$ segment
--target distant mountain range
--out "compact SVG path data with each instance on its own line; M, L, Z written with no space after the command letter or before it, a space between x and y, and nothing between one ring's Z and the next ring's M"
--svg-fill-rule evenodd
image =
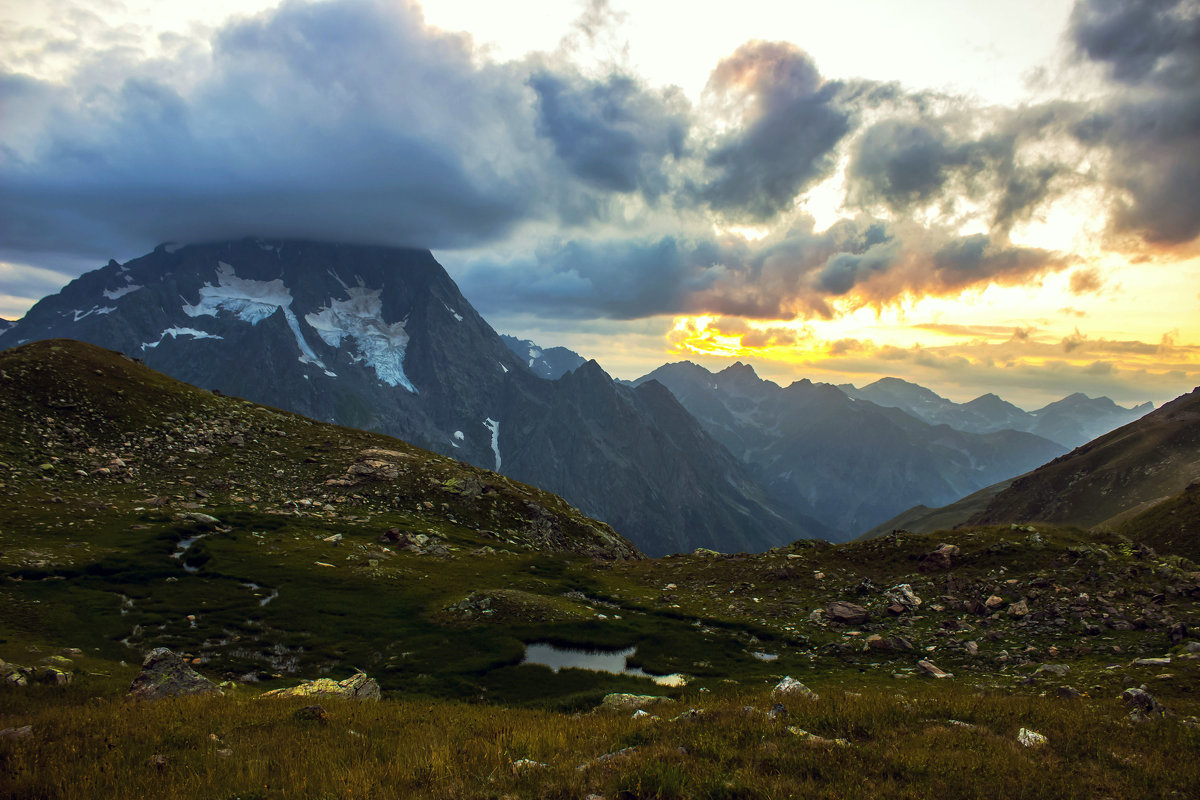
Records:
M563 347L542 348L530 340L520 340L512 336L502 334L501 339L510 350L524 361L529 369L540 377L555 381L564 375L577 369L586 363L586 359L573 351Z
M938 509L918 505L864 533L863 538L885 534L897 528L922 533L964 525L1050 523L1122 532L1143 541L1167 542L1173 552L1188 552L1200 556L1200 536L1196 535L1197 484L1200 480L1200 388L1144 416L1026 474L998 483Z
M924 387L900 379L887 377L860 388L847 384L838 387L849 396L887 407L899 408L932 425L944 424L961 431L972 433L989 433L1002 430L1026 431L1058 443L1069 449L1076 447L1144 415L1153 409L1153 403L1146 403L1130 408L1121 407L1108 398L1090 398L1078 392L1032 412L1027 412L993 394L986 394L966 403L955 403Z
M149 366L190 383L346 426L378 431L552 491L626 535L649 555L708 546L720 550L761 550L803 537L835 535L803 513L767 498L748 468L715 443L666 390L656 384L632 388L616 383L593 361L556 381L542 379L531 368L527 352L518 357L468 302L428 251L284 241L243 240L216 244L163 247L123 265L113 262L73 281L59 293L44 299L0 338L0 349L37 339L74 338L137 356Z
M783 387L760 378L750 366L740 362L716 374L692 362L667 364L633 383L640 386L655 380L669 388L710 434L744 462L755 467L769 494L780 502L802 502L818 520L848 537L918 502L940 505L1041 464L1065 451L1060 445L1028 433L1006 430L983 434L962 432L947 425L932 425L899 409L851 398L839 387L802 380Z

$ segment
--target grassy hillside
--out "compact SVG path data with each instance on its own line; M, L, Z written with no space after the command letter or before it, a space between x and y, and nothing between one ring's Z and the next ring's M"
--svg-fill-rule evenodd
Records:
M1200 570L1165 547L1153 553L1124 535L1050 526L975 526L931 535L893 534L839 546L805 540L761 554L696 553L645 560L625 541L552 495L373 434L334 427L179 384L111 352L59 340L0 353L0 660L25 667L54 666L72 677L69 685L0 685L0 795L16 797L585 797L1045 797L1186 796L1200 780L1198 761L1181 757L1200 748L1200 655L1187 649L1200 625ZM160 645L185 655L203 675L224 684L226 696L136 703L121 700L145 652ZM325 675L344 678L357 668L379 680L385 699L376 705L325 701L328 725L294 718L301 701L258 699L262 691ZM628 664L652 675L680 674L683 685L659 686L648 677L522 663L527 642L634 650ZM645 717L588 713L611 691L667 697ZM1144 684L1172 714L1133 724L1119 693ZM773 698L770 689L786 675L806 682L821 699ZM1023 726L1048 736L1045 746L1028 749L1015 741ZM838 621L839 602L859 605L867 617ZM906 584L922 603L897 607L897 585ZM925 678L924 659L954 676ZM1060 685L1082 696L1059 700ZM788 715L766 715L780 701Z

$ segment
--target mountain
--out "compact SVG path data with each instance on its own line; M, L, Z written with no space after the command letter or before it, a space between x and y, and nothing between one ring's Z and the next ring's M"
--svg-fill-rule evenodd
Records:
M759 378L752 367L739 362L716 374L689 361L665 365L634 383L656 381L664 384L710 433L740 459L757 469L768 492L779 502L792 503L846 538L885 520L918 501L930 505L941 505L1032 468L1061 453L1064 448L1029 433L1006 431L982 434L963 433L946 425L930 425L900 410L849 397L835 386L798 381L785 388Z
M631 388L614 383L594 362L555 382L534 375L461 294L451 278L427 251L308 242L251 240L160 248L123 265L114 261L69 283L60 293L43 299L14 327L0 336L0 349L33 340L68 337L124 352L179 380L341 425L386 433L423 448L494 470L562 495L586 513L610 523L648 553L696 548L758 550L827 531L799 512L765 498L746 468L710 439L680 404L657 386Z
M973 433L989 433L1002 430L1027 431L1071 449L1144 415L1153 409L1153 403L1146 403L1130 408L1121 407L1108 398L1090 398L1077 393L1032 412L1027 412L993 394L986 394L964 404L955 403L922 386L889 376L859 389L847 383L838 387L849 396L887 407L898 408L930 424L944 424L961 431Z
M564 347L543 348L529 340L519 340L512 336L502 334L501 339L510 350L525 362L528 368L540 377L551 380L555 380L583 365L587 361L582 356Z
M984 509L969 520L971 524L1015 523L1035 521L1076 525L1082 527L1110 527L1184 491L1189 484L1200 478L1200 387L1136 421L1111 432L1015 480L1010 487L994 496Z
M15 322L4 318L0 318L0 334L2 334L13 326Z

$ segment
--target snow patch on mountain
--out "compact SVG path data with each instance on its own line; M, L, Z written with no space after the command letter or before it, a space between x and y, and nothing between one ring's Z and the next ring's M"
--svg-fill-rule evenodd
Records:
M456 310L447 305L448 304L443 303L444 306L451 315L459 322L463 322L463 316L455 311Z
M304 338L297 319L291 308L293 300L291 293L281 279L262 281L238 277L230 264L218 260L217 285L206 283L199 290L199 300L194 304L184 303L182 309L189 317L208 316L217 317L220 310L232 313L239 319L253 325L273 315L277 310L283 313L286 321L296 340L300 353L299 362L320 367L328 377L338 377L324 365Z
M85 312L77 309L73 311L73 321L77 322L93 314L109 314L117 309L114 307L106 307L94 306Z
M189 336L195 339L221 339L224 337L193 328L188 328L172 327L163 331L158 340L151 342L143 342L141 346L142 350L152 349L158 346L168 336L175 338L182 336Z
M116 300L139 289L144 288L140 285L133 284L129 277L126 276L127 285L115 289L109 290L107 289L102 292L103 296L111 300Z
M343 285L348 298L343 300L330 299L318 312L306 314L305 320L318 334L324 342L332 347L340 347L344 338L353 340L362 359L374 369L379 380L391 386L402 386L413 394L419 394L404 372L403 362L410 337L405 330L407 319L389 324L383 320L382 311L381 289L368 289L360 283L356 286Z
M501 468L501 456L499 448L499 422L488 417L482 424L491 432L491 445L495 458L495 471L499 472Z

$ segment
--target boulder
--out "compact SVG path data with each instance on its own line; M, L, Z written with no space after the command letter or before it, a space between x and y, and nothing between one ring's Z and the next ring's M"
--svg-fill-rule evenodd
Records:
M339 682L329 678L321 678L305 682L293 687L265 692L262 697L286 698L291 697L337 697L350 700L380 700L381 694L377 682L361 672Z
M848 625L859 625L869 620L869 613L867 609L857 604L846 601L834 601L825 608L825 617L832 622Z
M1141 688L1128 688L1120 695L1120 699L1128 706L1133 707L1130 716L1135 720L1154 715L1161 716L1166 713L1166 709L1148 692Z
M1010 605L1007 610L1008 615L1013 618L1018 619L1025 617L1029 614L1028 606L1025 600L1021 600Z
M166 648L159 647L149 652L143 662L142 670L130 685L128 696L141 699L154 700L173 696L214 693L218 695L224 694L215 684L192 669L183 658Z

